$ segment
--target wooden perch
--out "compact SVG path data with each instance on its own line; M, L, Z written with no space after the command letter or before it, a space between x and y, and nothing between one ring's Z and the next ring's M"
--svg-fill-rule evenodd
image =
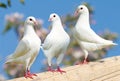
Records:
M10 80L7 81L120 81L120 56L115 56L117 57L114 57L103 59L99 61L95 62L91 62L88 64L84 65L80 65L70 66L62 69L64 70L68 73L62 73L64 74L57 73L45 72L37 74L39 76L35 77L33 78L35 79L27 79L23 77Z

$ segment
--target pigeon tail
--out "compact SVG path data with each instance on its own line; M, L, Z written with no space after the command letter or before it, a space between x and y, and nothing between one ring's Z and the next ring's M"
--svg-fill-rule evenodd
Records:
M81 47L89 51L93 51L97 50L111 46L118 45L116 43L112 43L102 44L95 43L85 42L83 41L78 43L83 46Z
M8 58L6 62L4 63L7 64L8 64L12 62L17 63L23 63L23 61L18 58L14 59L15 58Z
M5 64L8 64L12 62L19 63L20 63L24 60L21 60L21 56L20 58L14 58L13 55L15 54L10 54L10 55L6 57L6 61Z
M110 46L108 45L112 46L117 45L119 44L113 43L113 41L109 40L105 40L107 41L103 44Z

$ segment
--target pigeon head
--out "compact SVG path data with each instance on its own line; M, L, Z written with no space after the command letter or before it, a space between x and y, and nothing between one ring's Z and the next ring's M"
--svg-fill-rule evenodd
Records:
M81 14L86 14L87 13L88 14L89 13L88 9L85 5L82 5L78 6L78 7L75 12L74 15L77 16Z
M30 16L26 19L25 24L29 24L34 26L35 24L36 26L36 21L35 17L31 16Z
M59 16L55 13L51 13L53 14L50 14L49 21L53 22L54 21L60 20Z

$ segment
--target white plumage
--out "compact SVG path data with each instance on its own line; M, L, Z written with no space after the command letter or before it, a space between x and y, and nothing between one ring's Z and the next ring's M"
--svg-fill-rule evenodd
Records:
M104 48L108 46L117 45L114 43L112 42L114 41L106 40L102 38L93 31L90 26L89 19L89 13L88 8L84 5L80 5L79 7L78 5L77 11L76 9L75 15L79 15L78 21L77 22L74 28L71 28L71 30L73 33L74 38L75 38L81 47L83 51L85 54L85 58L84 63L87 63L86 58L87 60L88 55L88 51L92 51Z
M52 70L51 65L52 63L51 62L54 57L57 57L57 67L58 65L57 71L61 72L65 72L61 70L60 71L59 65L63 59L64 55L65 52L69 44L70 40L69 36L68 35L65 31L62 25L61 21L59 17L56 13L52 13L49 18L49 21L53 22L52 23L52 27L51 31L46 38L44 42L43 47L44 53L47 58L49 67L49 69L47 70L51 71L55 71L53 70Z
M36 58L38 54L40 49L41 41L40 39L35 32L34 27L36 23L36 21L34 17L31 16L27 18L24 25L25 29L23 38L21 39L16 49L13 54L9 55L11 56L8 56L6 63L7 64L8 64L12 62L25 64L24 65L26 69L25 75L26 79L27 77L32 78L33 75L37 76L36 75L36 74L29 73L31 72L29 71L31 66Z

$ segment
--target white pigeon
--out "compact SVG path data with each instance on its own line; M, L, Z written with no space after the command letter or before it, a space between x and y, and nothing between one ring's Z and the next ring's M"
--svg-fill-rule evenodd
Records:
M84 5L80 5L75 12L75 16L79 15L78 21L77 22L75 26L76 27L71 28L71 30L73 33L74 38L76 39L82 49L83 53L84 51L85 57L83 64L84 63L88 63L87 60L88 55L88 51L92 51L104 48L108 46L112 46L117 44L113 43L113 41L107 40L104 39L99 36L91 29L89 21L89 12L88 8Z
M33 63L35 60L38 54L40 49L41 41L39 37L37 35L34 29L34 27L36 24L36 19L33 17L31 16L27 18L24 25L25 29L24 31L24 35L22 39L20 41L16 49L13 54L9 55L7 59L6 64L8 64L12 62L18 63L22 63L25 67L26 71L24 76L26 77L24 78L32 78L30 79L34 78L31 76L36 76L36 74L30 73L30 68Z
M52 13L51 15L50 13L49 21L53 22L52 23L52 28L50 32L47 36L42 47L45 55L47 57L48 63L49 66L48 71L50 71L54 72L55 70L52 69L51 66L52 63L51 62L54 57L58 58L57 59L57 69L56 71L61 73L66 71L62 71L59 66L59 65L63 59L65 51L66 51L70 41L70 37L69 36L65 31L62 25L60 18L56 13Z

